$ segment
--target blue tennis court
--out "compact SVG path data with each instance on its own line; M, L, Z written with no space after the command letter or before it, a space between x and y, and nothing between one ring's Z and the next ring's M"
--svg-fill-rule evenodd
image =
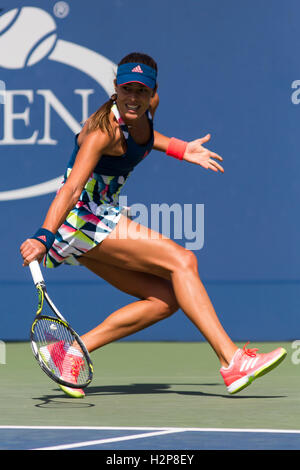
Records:
M300 430L238 429L156 428L88 427L20 426L1 426L0 435L1 449L10 450L110 450L114 451L141 450L158 450L162 451L169 450L191 451L196 450L300 450ZM153 463L159 463L159 454L150 457ZM189 462L194 463L192 458L193 454L189 451Z

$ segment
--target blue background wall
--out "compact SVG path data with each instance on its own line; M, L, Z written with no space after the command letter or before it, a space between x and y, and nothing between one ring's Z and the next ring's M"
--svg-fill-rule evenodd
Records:
M156 128L167 135L189 140L211 133L212 137L207 146L224 157L225 175L216 174L154 152L138 167L124 188L129 204L173 203L205 205L205 244L197 253L200 275L226 329L234 340L295 340L299 331L299 192L299 149L300 107L297 103L297 89L292 88L293 81L300 79L300 66L298 50L300 6L298 0L262 2L258 0L189 0L185 1L91 0L69 2L70 12L65 18L57 18L52 10L55 2L48 0L31 1L2 1L3 14L12 9L27 6L37 7L49 13L56 23L58 38L88 48L116 63L128 52L139 50L151 54L158 61L160 106L156 116ZM36 304L36 299L29 271L22 267L19 245L40 226L53 197L53 193L31 198L1 201L1 245L0 285L1 307L0 339L27 339ZM73 67L52 61L47 57L32 66L12 70L0 65L0 79L4 81L8 90L32 90L34 99L30 105L25 96L15 97L15 112L21 113L30 106L29 125L16 119L14 128L15 138L29 138L36 129L42 137L44 122L43 98L36 90L51 90L79 123L82 117L80 97L73 93L75 89L94 89L89 98L89 113L93 112L108 97L102 87L88 75ZM51 137L57 140L57 145L9 145L1 143L4 138L4 106L0 105L0 192L45 182L62 174L72 149L74 133L55 111L51 110ZM111 287L81 267L61 267L44 272L50 294L78 330L83 332L99 323L109 313L133 299ZM203 339L181 311L171 318L129 338L133 340L175 340L194 341ZM22 45L23 37L16 38Z

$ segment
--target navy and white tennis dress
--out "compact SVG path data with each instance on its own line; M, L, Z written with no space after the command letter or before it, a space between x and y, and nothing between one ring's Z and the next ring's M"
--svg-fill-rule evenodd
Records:
M114 103L112 109L123 133L126 143L126 153L121 156L102 155L93 172L90 176L84 188L76 205L70 212L56 234L55 240L51 248L44 258L44 266L51 268L59 266L63 263L71 265L80 265L78 258L103 241L112 231L120 220L122 209L119 205L119 194L134 167L146 157L152 149L154 140L152 119L148 111L148 117L151 128L151 137L145 145L138 145L131 136L126 125L120 115L116 103ZM79 147L77 141L78 133L75 138L75 147L67 167L63 183L64 184L72 170Z

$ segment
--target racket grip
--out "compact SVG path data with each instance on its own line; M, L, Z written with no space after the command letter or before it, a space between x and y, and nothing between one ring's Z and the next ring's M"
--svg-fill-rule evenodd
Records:
M44 279L41 271L40 266L37 260L35 260L29 264L29 266L33 280L35 285L42 283L44 283Z

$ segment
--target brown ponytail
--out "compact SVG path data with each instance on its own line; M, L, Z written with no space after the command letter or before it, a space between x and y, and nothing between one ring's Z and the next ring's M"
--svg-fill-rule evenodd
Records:
M111 108L116 97L116 95L112 95L112 97L99 108L96 112L92 114L88 121L88 131L91 132L100 129L107 132L111 137L114 133L113 128L110 121L110 114Z

